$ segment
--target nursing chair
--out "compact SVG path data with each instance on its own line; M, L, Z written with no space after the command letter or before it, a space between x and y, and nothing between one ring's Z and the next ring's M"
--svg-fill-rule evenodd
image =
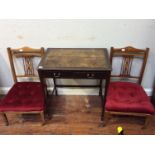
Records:
M7 116L8 113L29 114L31 113L34 114L40 114L42 122L43 125L45 121L44 118L45 96L44 98L44 86L39 81L36 69L41 57L44 55L44 49L42 48L38 49L34 49L29 47L22 47L24 48L17 49L7 48L10 62L11 69L14 81L14 84L7 94L2 100L0 104L0 112L2 115L5 121L6 125L10 125ZM35 81L37 77L38 81ZM23 79L25 80L20 80Z
M137 49L133 47L117 48L111 47L110 58L113 70L112 69L111 81L109 85L105 106L104 119L104 124L102 125L106 125L109 118L114 115L124 115L137 116L144 117L145 119L145 123L143 127L144 128L145 128L150 125L151 125L152 118L155 111L153 106L150 101L150 99L145 92L141 84L146 64L149 50L149 48L143 49Z

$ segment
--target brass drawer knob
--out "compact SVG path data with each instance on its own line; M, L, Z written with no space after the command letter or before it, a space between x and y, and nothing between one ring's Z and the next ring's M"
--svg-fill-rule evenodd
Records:
M54 73L54 77L60 77L61 74L59 73Z
M87 76L89 78L93 78L95 75L92 73L88 73Z

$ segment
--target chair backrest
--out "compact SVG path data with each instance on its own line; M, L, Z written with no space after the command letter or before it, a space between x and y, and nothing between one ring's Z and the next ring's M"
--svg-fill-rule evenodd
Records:
M36 49L35 49L28 47L24 47L17 49L7 48L8 52L9 59L10 61L11 69L14 81L15 82L19 81L18 80L18 78L34 78L38 77L36 68L35 64L36 60L35 59L41 58L44 54L44 48ZM19 70L22 70L22 73L19 73ZM18 68L16 67L20 67L20 69ZM38 66L38 63L37 64Z
M136 80L137 83L141 84L145 68L147 60L149 49L150 48L142 49L137 49L133 47L127 46L129 47L121 48L117 48L111 47L110 58L111 63L113 67L120 67L119 73L117 75L116 73L114 74L112 73L111 77L114 77L119 79L120 80L130 80L128 81ZM114 57L116 60L119 59L120 64L114 64ZM136 70L136 65L138 66L138 70L134 71L135 68ZM133 74L137 73L136 74L136 75Z

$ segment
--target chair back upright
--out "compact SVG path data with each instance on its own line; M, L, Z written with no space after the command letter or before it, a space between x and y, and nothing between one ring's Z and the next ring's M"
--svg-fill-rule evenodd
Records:
M119 70L117 74L115 73L114 75L112 72L111 76L112 80L114 78L120 81L124 80L131 81L135 80L136 83L141 84L145 68L148 56L149 48L143 49L139 49L129 46L128 47L122 48L117 48L111 47L110 58L111 63L113 68L116 67L120 66ZM114 58L119 59L120 64L114 64ZM136 65L138 66L138 70L136 70ZM135 74L136 72L136 76Z
M38 78L36 67L34 64L35 64L35 58L39 58L40 61L40 59L44 54L44 48L36 49L28 47L22 47L17 49L7 48L9 58L10 62L11 69L13 77L15 83L17 82L19 78L27 78L29 79ZM17 65L19 61L18 61L20 58L20 64L21 65ZM22 70L23 71L19 73L19 70ZM18 67L20 66L20 69ZM38 66L38 63L37 64Z

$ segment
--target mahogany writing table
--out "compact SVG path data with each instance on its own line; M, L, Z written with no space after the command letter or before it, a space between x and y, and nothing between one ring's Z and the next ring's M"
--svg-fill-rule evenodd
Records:
M111 66L109 60L108 53L106 48L48 48L38 67L38 71L40 79L41 82L44 83L44 79L47 78L53 78L54 84L54 91L56 95L58 94L57 89L59 87L79 87L83 88L88 87L98 87L99 89L99 96L101 96L102 102L102 116L104 111L104 106L106 98L108 85L110 80ZM97 79L99 80L99 84L95 85L63 85L57 84L56 79L61 79L59 78L68 79ZM102 94L102 83L104 79L105 81L105 86L104 97Z

